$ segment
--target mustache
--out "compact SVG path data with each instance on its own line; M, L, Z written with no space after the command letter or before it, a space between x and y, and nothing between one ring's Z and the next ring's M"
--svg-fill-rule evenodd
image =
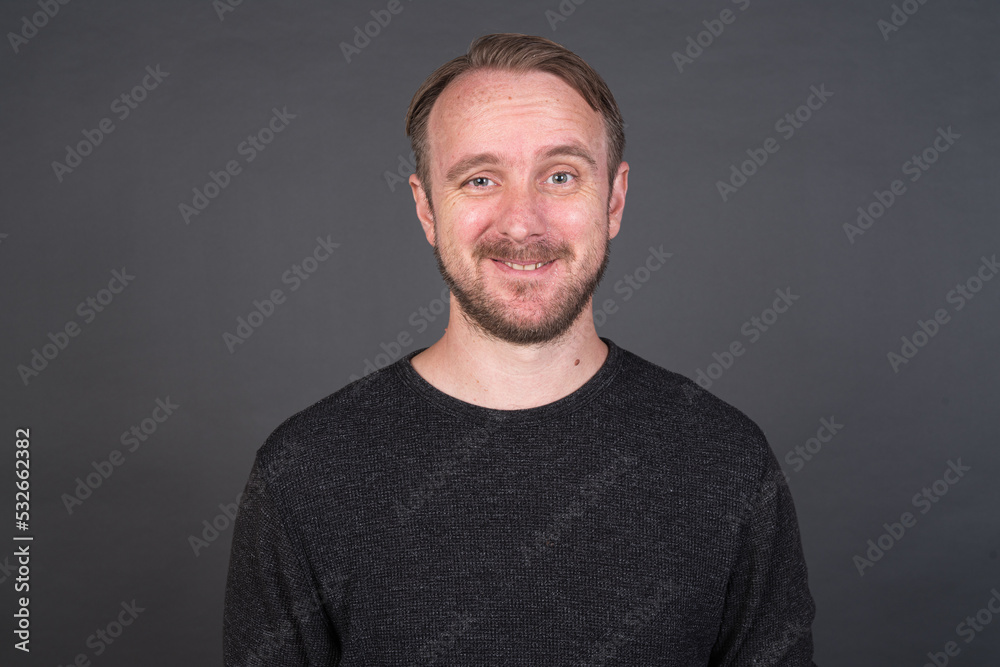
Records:
M501 259L523 264L533 261L549 261L566 257L569 253L569 249L564 244L557 244L540 242L526 246L502 243L484 243L477 248L476 255L478 259Z

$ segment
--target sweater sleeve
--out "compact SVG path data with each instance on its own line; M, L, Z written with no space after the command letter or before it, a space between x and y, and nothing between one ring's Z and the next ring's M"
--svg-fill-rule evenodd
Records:
M323 600L304 563L301 550L289 535L276 486L266 473L258 452L236 516L225 594L223 626L224 663L227 667L333 665L339 661L339 644L323 607Z
M730 576L721 629L709 663L713 667L815 667L813 660L812 624L815 614L815 605L808 588L808 579L795 510L789 488L770 447L766 447L765 474L744 512L741 548Z

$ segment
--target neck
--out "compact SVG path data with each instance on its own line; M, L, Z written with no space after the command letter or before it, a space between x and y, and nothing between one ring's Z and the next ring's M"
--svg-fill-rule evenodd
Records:
M566 334L555 341L531 346L521 346L484 336L460 314L458 301L451 295L449 324L442 338L410 361L415 369L430 385L455 398L479 406L502 410L525 409L548 404L571 394L584 384L600 369L607 357L608 348L597 334L593 321L592 302L588 304Z

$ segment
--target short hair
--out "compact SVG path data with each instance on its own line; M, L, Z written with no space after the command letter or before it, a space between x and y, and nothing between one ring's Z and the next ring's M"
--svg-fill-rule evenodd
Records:
M441 66L426 79L412 98L405 120L405 134L409 136L415 157L416 171L430 202L430 189L427 128L430 113L434 104L449 83L461 75L475 71L492 69L518 73L536 71L547 72L559 77L580 94L590 107L602 115L608 141L608 168L609 196L618 167L623 159L625 144L624 123L618 106L608 86L598 73L580 57L563 46L543 37L514 33L498 33L481 36L472 42L467 54L457 57Z

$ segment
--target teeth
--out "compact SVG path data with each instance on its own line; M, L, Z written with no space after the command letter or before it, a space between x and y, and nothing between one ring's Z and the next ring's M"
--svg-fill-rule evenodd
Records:
M502 262L506 265L517 270L534 270L551 262L547 262L525 265L516 264L508 262Z

